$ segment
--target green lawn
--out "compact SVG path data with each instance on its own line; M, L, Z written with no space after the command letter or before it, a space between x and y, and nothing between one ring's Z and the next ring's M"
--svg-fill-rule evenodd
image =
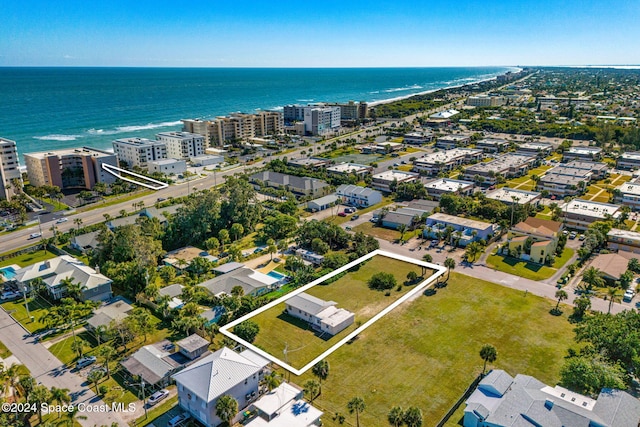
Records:
M359 231L371 236L389 241L396 241L400 239L401 235L399 231L378 226L371 222L366 222L352 228L355 233ZM404 233L403 240L406 241L414 237L419 236L420 232L420 228L412 231L407 231Z
M47 314L47 309L52 306L48 302L39 296L38 296L34 298L32 297L27 298L30 315L33 317L33 321L30 320L25 307L24 300L21 298L13 301L2 303L2 307L9 313L30 332L35 332L46 328L44 323L41 322L42 317Z
M422 296L394 311L366 330L359 339L335 352L327 359L330 366L329 378L322 385L322 394L313 403L327 414L323 417L324 426L338 427L331 415L337 412L344 414L351 425L355 425L355 416L348 414L346 403L355 396L362 396L367 408L361 416L361 426L386 425L386 415L393 405L420 407L424 416L424 425L434 425L454 403L483 367L478 352L483 344L491 342L498 350L498 359L493 365L514 375L519 373L531 375L552 386L559 380L559 368L573 337L572 326L564 316L557 317L548 314L555 302L497 285L458 274L453 272L447 287L436 291L433 296ZM296 384L302 384L313 375L306 372L301 378L291 378Z
M355 312L355 323L338 334L332 337L318 337L306 322L283 313L285 302L255 316L252 320L260 325L260 332L253 343L276 357L284 359L283 349L288 348L288 364L300 368L357 328L362 323L366 322L407 292L411 287L405 286L399 291L394 288L389 296L385 296L385 292L370 290L367 285L368 279L377 272L386 271L393 274L400 285L404 282L409 271L414 271L420 275L422 270L418 266L382 256L377 256L361 265L357 271L350 272L333 283L318 285L308 290L307 293L325 300L336 301L338 307Z
M11 351L1 342L0 343L0 358L6 358L12 355Z
M8 265L16 264L23 267L42 261L56 257L57 256L49 251L38 250L38 251L29 253L25 253L18 256L6 259L0 262L0 268Z
M137 427L142 427L152 423L154 421L161 417L170 410L177 405L178 401L178 396L177 395L167 399L165 402L154 408L148 411L147 417L143 416L137 419L132 425L134 425ZM171 419L167 416L165 420L165 424L159 423L154 423L154 425L165 425ZM176 413L171 415L177 415Z
M505 256L494 253L487 258L487 264L491 267L503 272L538 281L547 279L553 276L573 255L574 251L569 248L565 248L561 257L557 257L552 267L529 262L508 256Z
M49 351L63 363L71 367L79 357L77 353L72 350L72 344L74 340L73 336L72 335L50 346ZM87 332L82 332L76 335L76 340L83 342L84 348L84 356L93 355L97 356L97 352L96 343L92 336Z

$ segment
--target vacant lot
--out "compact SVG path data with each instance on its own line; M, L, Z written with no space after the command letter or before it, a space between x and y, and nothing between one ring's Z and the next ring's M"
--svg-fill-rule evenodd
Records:
M392 289L390 295L386 297L385 292L370 290L366 283L373 274L383 271L393 273L399 285L405 282L408 271L415 271L418 275L422 274L421 267L382 256L376 256L364 264L356 271L348 273L333 283L316 285L306 292L321 299L336 301L338 307L354 312L356 322L335 336L329 337L318 337L305 321L283 314L285 303L280 304L251 318L260 325L260 331L254 343L257 346L297 368L302 367L354 330L361 324L370 319L410 290L411 286L402 286L402 290ZM426 276L432 275L432 271L427 271ZM287 348L287 355L283 354Z
M513 375L520 373L532 375L549 384L558 382L560 366L573 337L572 328L564 316L556 317L549 314L554 302L452 272L448 286L431 296L421 296L416 300L400 307L370 327L353 343L345 346L327 358L330 368L329 378L322 384L322 395L313 402L325 412L324 425L337 427L338 423L331 419L335 412L343 413L354 426L356 417L347 413L346 403L355 396L361 396L367 405L360 422L364 426L386 426L386 414L393 405L418 406L424 412L424 426L435 425L482 369L482 361L478 354L482 344L491 343L498 349L498 358L493 366L506 370ZM309 372L292 381L302 384L313 375Z

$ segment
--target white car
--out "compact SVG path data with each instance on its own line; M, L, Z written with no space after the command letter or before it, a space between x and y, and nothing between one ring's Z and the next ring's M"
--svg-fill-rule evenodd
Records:
M38 232L34 233L31 233L29 237L29 239L35 239L41 237L42 234Z
M167 423L167 427L176 427L181 425L186 421L192 417L189 413L185 412L173 418Z
M55 222L58 223L63 223L68 221L68 218L64 217L60 218Z
M87 356L89 357L84 357L78 360L76 365L78 369L80 369L90 365L96 362L96 357L94 356Z
M3 292L1 296L0 295L0 299L5 300L9 300L21 297L21 295L19 292L15 291L6 291L8 292Z
M633 290L629 289L627 290L626 290L623 297L623 301L626 302L630 302L633 298L635 294Z
M169 391L164 389L163 389L154 393L149 397L148 402L149 406L152 406L156 404L160 401L165 398L169 395Z

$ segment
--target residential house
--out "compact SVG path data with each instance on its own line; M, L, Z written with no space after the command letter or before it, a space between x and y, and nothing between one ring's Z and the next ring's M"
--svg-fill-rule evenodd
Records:
M394 185L412 182L419 179L419 174L411 172L407 172L396 170L389 170L373 175L371 185L374 189L388 193L393 191L392 189Z
M124 319L132 312L133 308L123 297L118 297L108 303L96 309L93 313L92 317L89 318L87 322L87 329L93 331L97 331L101 328L108 327L113 322L118 322Z
M578 160L597 160L601 158L602 152L602 148L598 147L577 146L573 146L566 150L563 154L563 161Z
M387 212L380 220L382 227L394 229L398 230L402 226L406 227L406 230L414 229L419 224L423 223L423 218L431 212L426 210L404 207L396 210Z
M208 352L209 341L203 338L197 334L193 334L185 338L176 342L176 344L178 351L191 360L194 360Z
M268 361L250 350L246 350L241 353L237 353L227 348L223 348L203 358L172 376L177 385L179 406L197 420L206 426L216 426L223 421L216 415L216 404L219 398L224 395L231 395L238 403L239 413L232 419L232 424L240 420L241 415L250 404L256 401L259 396L259 383L263 377Z
M541 199L541 193L533 191L528 191L506 187L503 187L487 192L486 197L493 200L498 200L508 205L512 204L537 206Z
M614 200L618 203L628 206L633 210L636 211L640 210L640 182L628 182L621 185L616 188L616 192Z
M304 249L300 248L295 250L295 254L300 257L304 260L315 265L321 265L324 260L324 256L311 251Z
M607 235L608 248L616 251L620 250L640 254L640 232L612 228Z
M334 194L329 195L325 196L307 202L307 207L310 211L315 212L321 211L332 207L339 203L340 199L338 195Z
M322 425L320 418L324 413L303 400L303 390L293 385L292 383L282 382L277 388L264 394L255 402L250 406L250 411L256 413L255 417L243 423L244 427L305 427L318 426Z
M99 244L98 237L101 231L95 231L93 232L87 233L75 236L71 238L70 242L70 246L75 249L83 253L87 253L89 251L93 251L97 249Z
M436 148L451 149L459 147L463 147L469 145L471 141L471 136L463 134L451 134L438 138L436 142Z
M327 172L331 174L346 175L354 174L361 178L373 172L373 167L367 165L363 165L354 163L340 163L326 168Z
M84 300L103 301L112 297L111 283L113 281L70 255L63 255L51 259L39 262L17 270L13 280L18 283L19 288L29 287L31 282L38 277L42 279L51 298L57 300L67 296L67 289L64 283L69 280L80 285L82 289L80 298Z
M285 300L285 313L305 321L316 331L333 335L337 334L354 323L355 315L353 313L341 308L336 307L337 303L333 301L326 301L303 292Z
M269 187L285 189L297 195L302 196L320 197L327 194L330 188L328 183L319 179L289 175L271 171L262 171L251 175L251 181L258 191L262 185Z
M231 295L234 288L238 286L243 290L244 295L258 296L268 292L278 286L280 279L269 276L265 274L246 267L242 267L203 282L197 285L208 290L213 296Z
M362 187L350 184L346 185L342 184L336 189L336 194L340 199L343 204L359 207L368 207L382 202L383 195L378 191L366 187Z
M177 372L185 366L189 359L181 353L175 352L175 345L166 339L165 340L144 346L119 363L129 375L139 381L142 380L147 386L154 387L165 387L170 381L171 375Z
M531 376L518 374L515 378L502 370L493 370L481 380L478 386L465 402L463 427L563 426L637 427L640 420L640 400L623 391L603 388L596 400L559 386L551 387Z
M562 223L528 216L525 220L511 227L505 247L510 255L539 264L543 264L552 259L555 254L560 234L562 227Z
M611 285L615 284L615 282L620 280L622 274L624 274L627 270L629 259L633 258L637 258L637 254L621 250L619 249L617 253L599 254L591 261L590 266L599 270L601 277Z
M640 168L640 150L635 152L625 152L620 155L616 161L616 165L618 169L634 170Z
M175 204L177 205L166 206L161 208L153 207L146 207L140 212L140 216L143 216L150 219L157 218L161 225L165 226L168 224L168 220L167 215L175 215L183 206L183 204Z
M188 246L167 252L162 259L163 264L174 267L177 271L183 271L187 270L193 261L197 258L203 258L210 262L217 262L218 258L211 255L208 252L193 246Z
M432 176L444 172L448 172L460 166L479 161L483 158L483 151L480 149L458 148L452 148L454 149L433 152L416 159L413 163L413 171Z
M464 179L476 182L488 186L496 184L498 175L508 178L523 176L539 161L536 158L525 154L515 154L511 153L500 156L490 162L477 163L466 168L463 175Z
M563 207L563 216L565 220L565 226L571 229L586 230L591 223L609 218L617 218L620 214L621 206L607 203L596 202L580 199L574 199Z
M179 284L172 284L167 286L166 286L159 289L158 292L159 297L167 298L168 302L168 307L171 309L178 309L183 307L184 303L180 297L182 296L183 286Z
M452 240L458 240L460 246L465 246L473 241L482 240L488 241L492 237L495 232L495 225L490 223L450 215L442 213L436 213L426 218L426 227L423 233L426 238L436 238L439 234L442 238L446 233L447 227L452 227L453 231Z
M424 185L428 195L438 200L439 200L442 194L448 194L452 193L466 196L472 194L475 186L473 182L447 178L441 178L426 182Z

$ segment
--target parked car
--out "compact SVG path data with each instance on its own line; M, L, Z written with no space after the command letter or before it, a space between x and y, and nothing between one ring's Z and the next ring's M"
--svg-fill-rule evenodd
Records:
M8 292L3 292L1 296L0 295L0 299L5 300L9 300L18 298L22 295L18 292L12 291L6 291Z
M84 357L78 360L76 366L76 367L80 369L88 366L96 362L96 357L94 356L87 356L89 357Z
M157 197L157 202L162 202L166 200L166 198L159 197L158 199Z
M68 218L64 217L60 218L55 222L58 223L63 223L68 221Z
M338 216L342 217L346 217L347 215L348 214L344 212L340 212L339 211Z
M577 233L574 231L572 231L569 235L569 239L573 240L574 239L577 237Z
M164 389L163 389L154 393L149 397L148 402L149 406L152 406L156 404L160 401L167 397L169 395L169 391Z
M351 218L351 220L357 220L359 218L359 214L354 214Z
M191 418L190 414L185 412L173 418L167 423L167 427L176 427L182 425L183 423Z
M629 289L627 289L624 294L623 299L624 302L630 302L633 298L635 294L633 290Z
M37 232L35 233L31 233L29 237L29 239L35 239L41 237L41 233Z
M585 236L584 234L580 234L579 236L579 240L582 241L584 241L586 237Z

